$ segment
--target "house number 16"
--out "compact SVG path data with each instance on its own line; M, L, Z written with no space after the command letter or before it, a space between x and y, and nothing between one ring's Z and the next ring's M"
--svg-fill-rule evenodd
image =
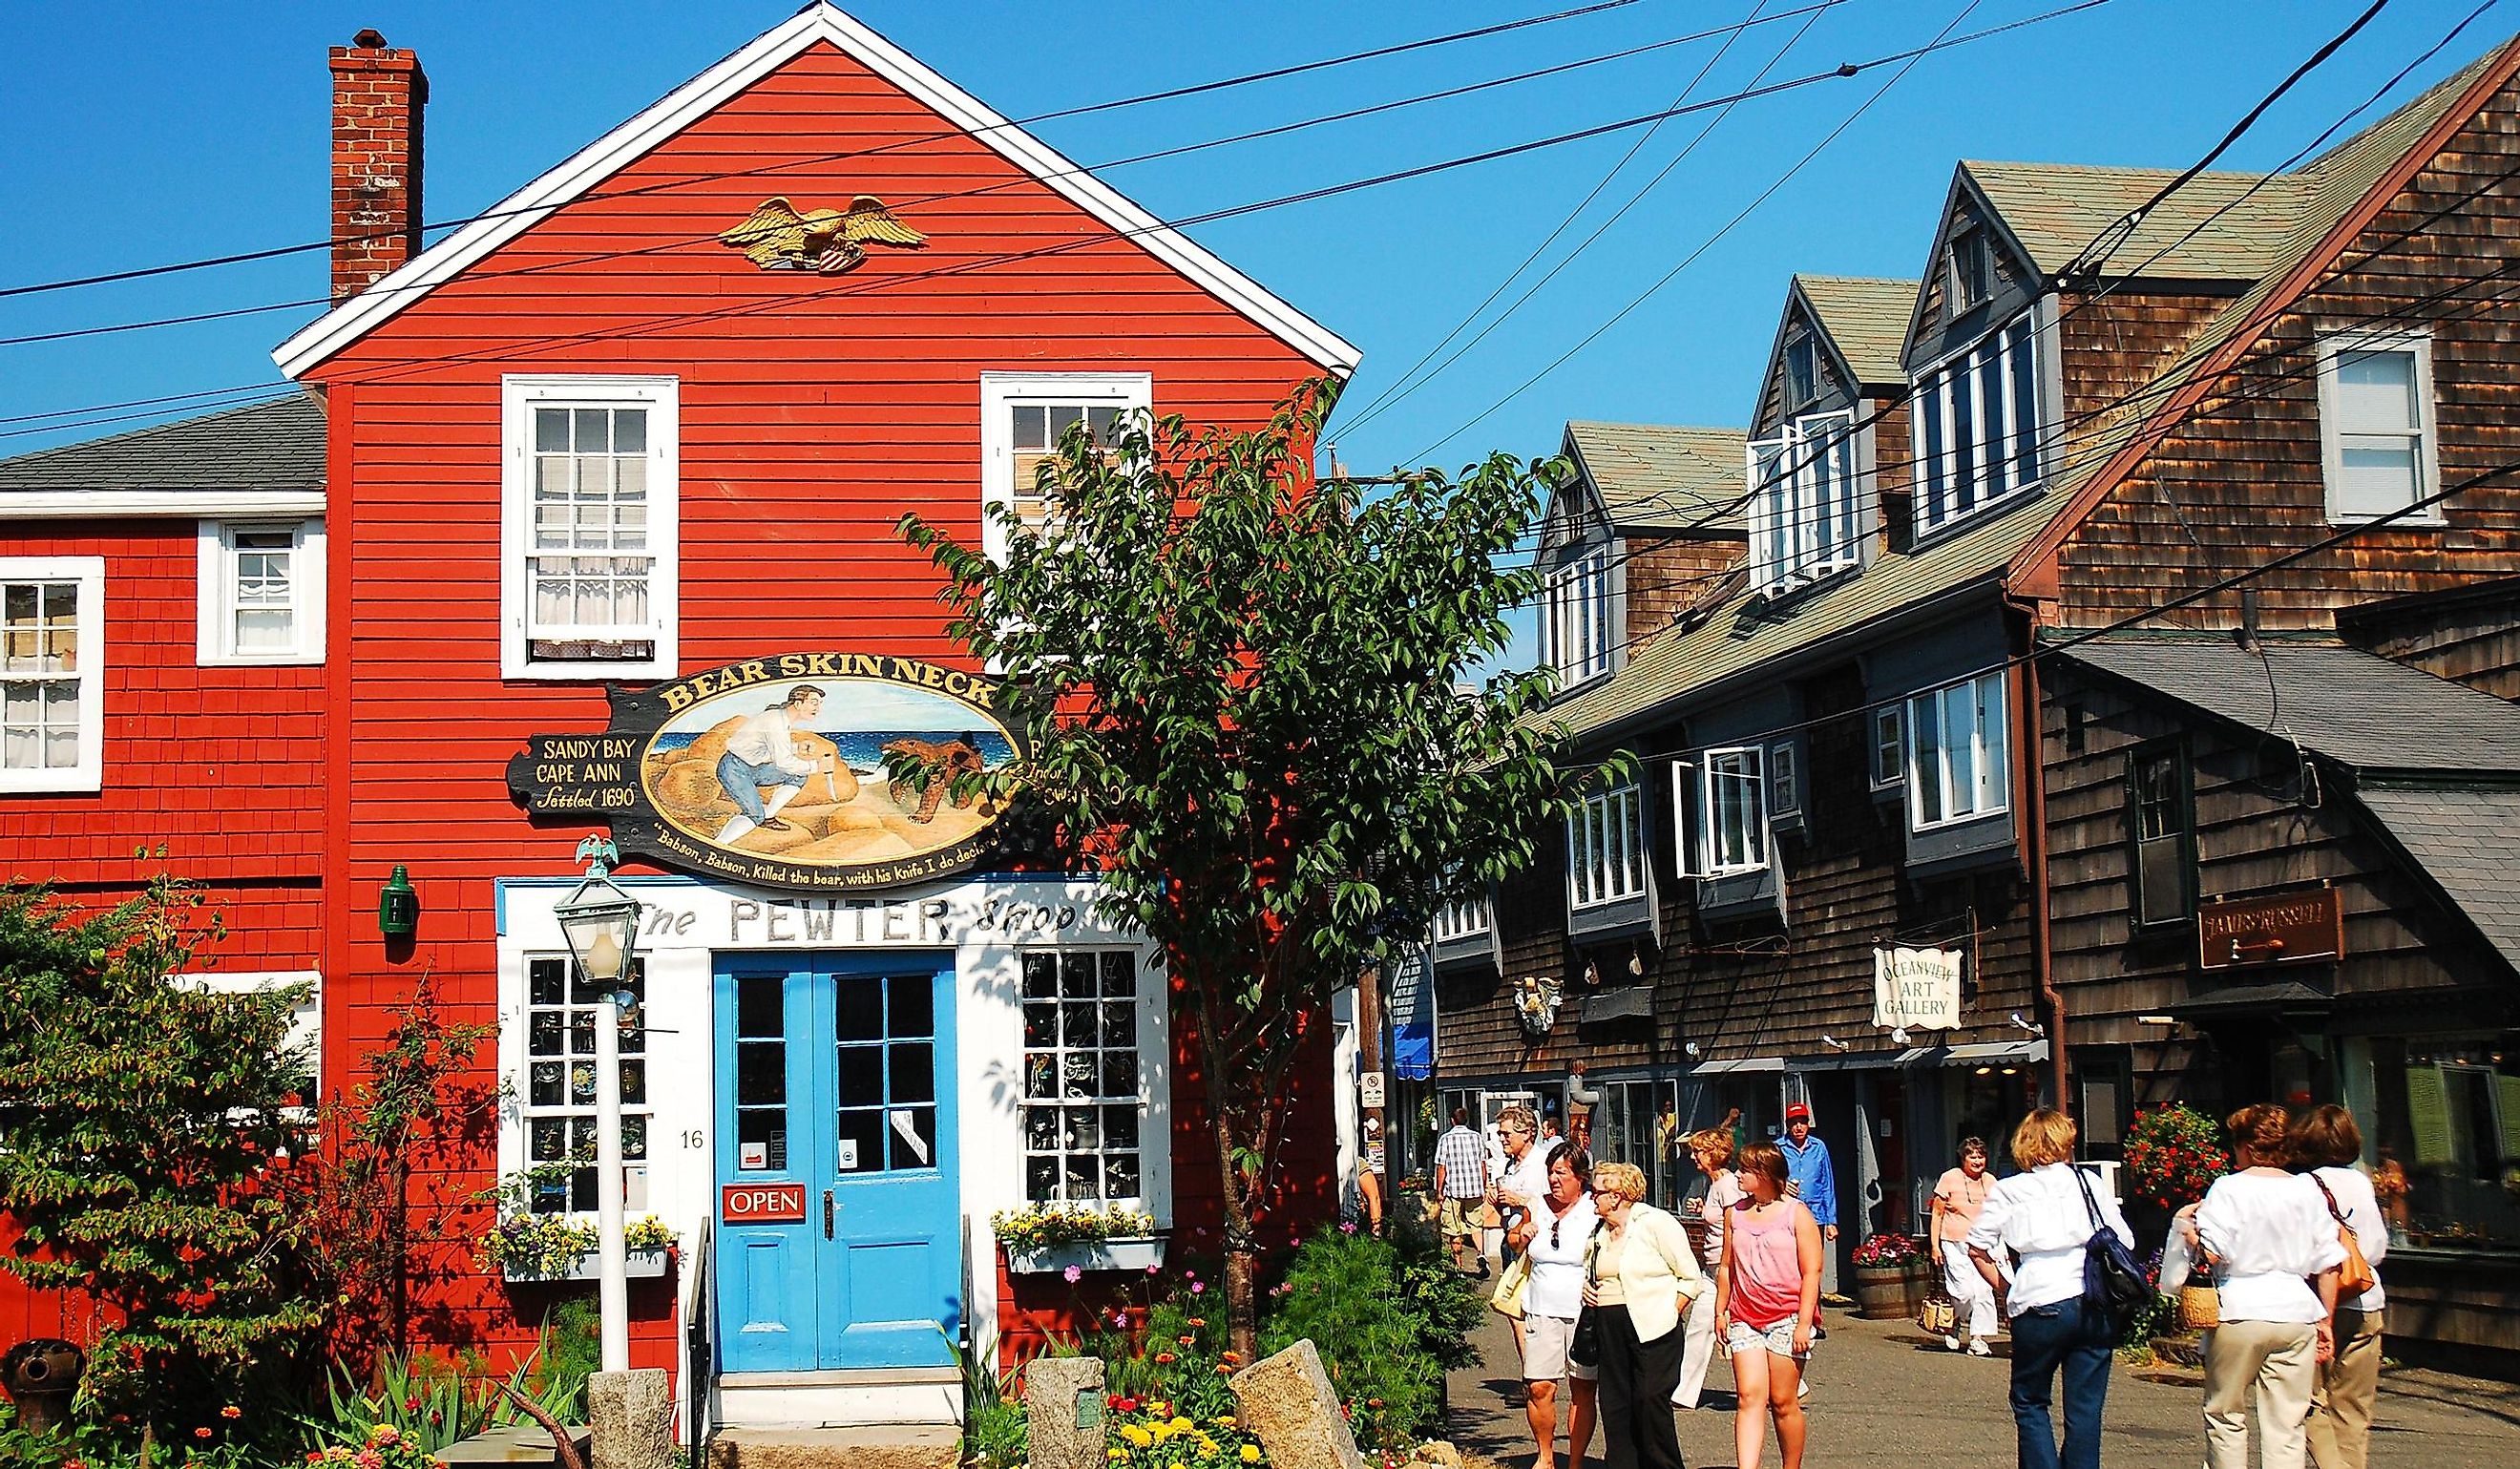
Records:
M705 1133L700 1130L687 1130L682 1135L682 1145L688 1150L697 1150L705 1146Z

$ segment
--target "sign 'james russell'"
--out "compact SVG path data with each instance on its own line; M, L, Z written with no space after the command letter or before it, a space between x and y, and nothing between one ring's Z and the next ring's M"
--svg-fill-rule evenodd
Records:
M591 734L536 734L508 767L510 791L531 814L606 820L619 848L694 873L790 892L844 892L889 887L963 870L981 856L998 812L984 797L952 793L953 777L993 770L1018 757L1017 739L993 709L997 686L985 678L918 660L858 652L792 652L729 665L642 690L612 690L610 728ZM935 775L917 783L886 779L886 755L919 756Z

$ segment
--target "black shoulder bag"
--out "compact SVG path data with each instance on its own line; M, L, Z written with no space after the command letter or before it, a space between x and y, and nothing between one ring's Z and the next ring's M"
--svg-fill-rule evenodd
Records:
M2151 1302L2155 1290L2128 1246L2102 1219L2089 1176L2081 1168L2068 1165L2080 1185L2093 1232L2086 1244L2083 1298L2087 1309L2105 1318L2113 1336L2121 1334Z
M1581 1306L1568 1348L1568 1357L1572 1362L1589 1368L1598 1366L1600 1352L1599 1331L1597 1308L1589 1303ZM1586 1254L1586 1276L1588 1284L1598 1284L1597 1263L1600 1236L1598 1224L1588 1239Z

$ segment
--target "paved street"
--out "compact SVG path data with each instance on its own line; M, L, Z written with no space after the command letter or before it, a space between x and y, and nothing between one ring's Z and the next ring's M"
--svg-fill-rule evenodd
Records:
M1833 1313L1815 1359L1807 1463L1812 1469L1901 1460L1948 1469L2007 1469L2014 1461L2002 1340L1992 1362L1949 1354L1907 1322L1871 1322ZM2395 1370L2385 1378L2372 1452L2375 1464L2478 1465L2520 1463L2520 1387L2432 1371ZM2104 1461L2113 1469L2194 1469L2203 1452L2198 1392L2193 1374L2138 1373L2120 1367L2110 1386ZM1450 1380L1454 1442L1465 1452L1508 1469L1529 1465L1533 1451L1519 1401L1518 1367L1505 1318L1489 1313L1478 1337L1487 1365L1455 1371ZM1712 1406L1680 1415L1680 1436L1686 1458L1694 1469L1733 1465L1729 1366L1719 1358L1707 1378ZM1598 1437L1590 1462L1600 1463ZM1778 1462L1772 1438L1767 1462Z

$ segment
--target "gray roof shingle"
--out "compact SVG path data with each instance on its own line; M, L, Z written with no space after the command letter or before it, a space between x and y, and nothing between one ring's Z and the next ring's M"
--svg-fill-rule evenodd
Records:
M1746 492L1745 431L1741 429L1568 421L1564 431L1567 446L1617 530L1693 530L1739 534L1744 523L1742 505Z
M1917 281L1796 274L1792 280L1863 386L1903 386L1909 381L1902 355L1919 285Z
M2520 854L2509 838L2520 826L2520 789L2370 788L2358 789L2357 797L2401 848L2416 861L2459 910L2515 968L2520 968Z
M2520 705L2362 650L2339 645L2264 643L2262 656L2225 639L2135 635L2074 645L2063 655L2242 727L2296 740L2316 753L2360 771L2450 772L2520 776Z
M87 490L321 490L325 485L326 439L324 411L310 396L300 393L273 401L230 408L185 420L0 460L0 514L10 492L58 492Z

